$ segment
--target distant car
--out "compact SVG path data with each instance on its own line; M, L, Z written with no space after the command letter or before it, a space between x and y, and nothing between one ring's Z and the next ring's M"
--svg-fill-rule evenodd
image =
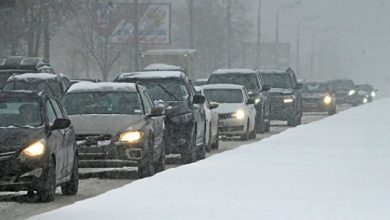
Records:
M63 105L66 109L75 128L77 141L85 141L84 145L80 147L80 167L104 168L111 167L117 168L128 167L137 167L140 178L141 177L153 176L155 172L159 172L165 169L165 145L163 137L164 127L164 109L154 106L145 88L142 86L130 83L110 83L102 82L100 83L77 83L71 87L62 100Z
M198 78L200 79L196 79L194 83L196 86L200 86L208 84L208 78Z
M271 99L271 118L274 120L282 120L287 121L288 126L296 126L301 124L302 112L302 95L301 91L302 87L302 84L297 82L296 76L294 72L291 68L284 70L275 70L269 69L259 70L262 76L265 83L271 86L271 90L269 92Z
M221 136L240 136L242 140L248 140L256 137L256 130L255 126L256 110L254 106L255 103L253 99L250 99L248 94L244 86L240 85L226 84L212 84L203 86L205 96L210 100L219 104L219 107L215 109L219 115L219 132Z
M206 101L204 96L195 94L195 90L188 77L182 71L143 71L145 72L123 73L114 80L117 82L125 82L140 83L146 87L150 96L156 105L164 105L166 108L166 118L165 122L166 128L166 150L167 154L180 154L183 162L188 163L195 162L196 160L205 158L206 153L205 136L205 116L202 112L202 109L196 104L202 104Z
M3 90L6 91L19 90L23 90L41 92L46 92L52 96L60 99L65 93L70 86L70 81L65 75L61 74L39 73L23 73L25 74L11 76L7 81L4 86Z
M42 202L48 202L54 200L55 191L57 186L61 186L62 193L65 195L73 195L77 194L78 188L78 154L74 130L64 110L56 100L52 99L47 94L25 91L0 92L0 141L1 145L0 152L0 191L21 191L26 190L30 195L36 192Z
M209 151L212 149L218 149L219 147L219 140L218 123L219 119L218 114L215 109L219 106L217 103L210 103L208 99L206 97L206 101L202 104L199 104L202 109L203 109L206 119L206 126L205 131L206 135L206 150ZM195 89L197 94L205 96L203 87L195 86Z
M271 109L270 100L268 92L270 90L270 86L264 82L262 77L257 69L219 69L211 74L208 81L208 84L235 84L245 86L251 99L255 100L256 116L256 131L260 133L270 132Z
M14 56L3 59L0 59L0 90L1 90L8 79L10 77L15 74L30 73L37 73L43 71L50 71L50 73L54 73L54 71L51 67L48 61L45 60L41 58L35 57Z
M371 85L367 84L359 84L361 85L356 85L357 93L360 98L363 104L364 103L372 102L376 95L377 90Z
M355 106L361 104L360 98L358 96L356 89L356 87L353 81L348 79L335 79L337 80L333 80L329 81L329 84L334 92L335 92L336 98L336 103L339 104L349 104Z
M71 85L76 84L74 83L85 82L90 82L97 83L102 81L99 79L71 79L70 81Z
M335 95L331 90L330 86L324 82L303 82L302 97L302 105L303 111L308 112L315 112L317 111L322 112L326 112L330 115L336 114L336 99Z

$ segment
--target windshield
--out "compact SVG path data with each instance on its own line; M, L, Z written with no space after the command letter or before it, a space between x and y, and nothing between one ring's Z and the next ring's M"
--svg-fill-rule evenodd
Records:
M291 80L288 74L283 74L275 73L277 74L272 74L266 73L268 74L262 74L263 79L265 84L267 84L271 86L271 88L276 88L291 89L293 88Z
M84 92L82 93L69 93L64 96L62 100L63 105L69 115L92 114L119 114L142 115L143 113L142 106L138 94L134 92Z
M331 81L330 84L333 90L349 90L354 89L354 85L352 81L350 80L337 80L335 81Z
M369 92L373 91L373 88L369 85L359 85L355 87L357 88L357 90Z
M305 83L303 86L303 93L323 93L328 92L328 88L327 84L321 83Z
M204 91L206 98L212 102L223 103L242 103L243 101L243 95L241 90L237 89L208 89L204 90Z
M37 127L42 125L42 119L41 115L40 106L38 100L31 98L2 98L0 101L0 127L12 127L10 126L19 127Z
M211 75L208 84L235 84L244 86L249 90L254 90L259 89L258 81L255 75L256 74L248 74L238 73L236 74L215 74Z
M148 93L152 100L157 101L186 101L189 97L189 93L187 89L182 80L174 78L167 79L126 79L126 82L130 82L134 83L139 82L148 89Z
M8 73L0 72L0 89L3 88L7 81L9 77L13 75L13 73Z
M12 80L10 81L9 81L5 84L3 89L6 91L17 90L23 90L39 92L46 92L56 97L61 97L62 95L61 87L59 83L54 80Z

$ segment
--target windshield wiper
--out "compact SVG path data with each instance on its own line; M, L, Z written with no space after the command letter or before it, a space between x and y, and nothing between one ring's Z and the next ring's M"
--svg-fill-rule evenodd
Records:
M159 83L160 84L157 84L170 98L175 100L176 101L180 101L175 95L170 92L163 86Z

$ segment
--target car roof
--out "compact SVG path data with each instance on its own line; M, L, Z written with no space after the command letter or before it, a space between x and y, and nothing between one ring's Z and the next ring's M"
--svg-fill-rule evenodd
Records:
M239 89L241 90L245 88L244 86L235 84L209 84L200 86L201 87L204 89Z
M257 71L253 69L219 69L215 71L211 74L250 74L257 73Z
M48 95L44 92L40 92L24 90L14 90L12 91L2 91L0 92L0 96L1 98L10 97L30 97L37 98L42 97Z
M145 67L144 70L147 71L183 71L183 68L179 66L170 65L166 64L158 63L154 63L156 64L151 64Z
M185 78L185 74L183 72L179 71L143 71L139 72L123 73L119 76L119 79L133 78L148 79L152 79L171 78Z
M174 55L187 54L191 54L196 53L196 50L194 49L164 49L158 50L159 49L155 50L148 50L143 52L142 55L163 55L170 54Z
M305 84L328 84L328 82L318 81L306 81L301 83Z
M78 82L80 83L73 84L66 93L71 93L92 92L137 92L137 88L135 83L129 83L109 82L96 82L98 83L90 82ZM139 88L143 89L144 88L140 85L139 84Z
M48 61L44 59L37 57L14 56L13 56L4 59L0 59L0 69L5 70L7 69L24 70L38 71L39 68L43 66L47 66L47 67L52 69Z
M59 77L59 75L50 73L23 73L25 74L14 75L11 77L9 78L12 79L20 80L35 79L40 79L45 80L50 79L54 79L58 77Z

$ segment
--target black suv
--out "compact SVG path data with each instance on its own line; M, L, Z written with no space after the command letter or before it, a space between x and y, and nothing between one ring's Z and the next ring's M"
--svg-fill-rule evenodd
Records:
M356 106L362 103L360 97L358 96L356 87L353 81L348 79L337 79L335 80L329 81L329 83L336 96L336 103L339 104L350 104L354 106Z
M255 123L256 127L256 131L259 133L270 132L270 120L271 114L270 101L268 93L270 89L269 85L265 84L258 70L256 69L219 69L211 74L208 80L208 84L236 84L244 86L247 89L249 97L254 100L255 104L256 112L256 119Z
M46 94L24 91L16 92L0 92L0 191L18 191L27 190L29 195L33 195L35 190L42 202L46 202L53 201L55 192L57 186L61 186L62 193L65 195L75 195L78 190L78 159L77 148L74 130L64 110L58 102L50 98Z
M286 120L289 127L290 126L296 126L301 124L302 110L302 95L301 91L302 87L302 84L298 83L294 71L290 68L283 70L272 70L268 69L260 70L260 72L266 84L270 85L271 89L269 92L271 99L271 118L274 120Z
M123 73L114 80L117 82L126 82L139 83L146 87L150 96L157 105L164 105L166 109L166 116L165 121L166 129L165 133L166 151L167 154L180 154L184 163L189 163L205 158L206 147L205 130L205 116L202 112L201 108L194 104L203 104L205 101L205 97L201 95L196 95L195 90L191 82L183 72L179 71L148 71L144 72Z
M4 59L0 59L0 90L2 89L4 85L8 78L15 74L30 73L36 73L41 72L54 73L53 69L50 66L49 62L41 58L34 57L14 56L13 57L9 57Z

